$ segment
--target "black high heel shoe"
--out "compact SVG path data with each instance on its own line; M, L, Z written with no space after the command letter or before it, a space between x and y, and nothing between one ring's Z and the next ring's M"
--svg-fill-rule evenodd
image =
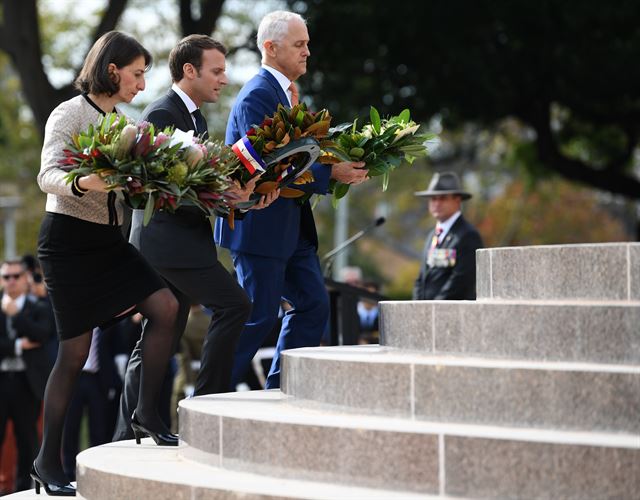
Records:
M131 425L137 445L141 444L141 439L147 436L150 436L158 446L178 446L179 439L178 435L168 432L156 432L152 431L140 424L134 411L132 416Z
M52 496L76 496L76 488L70 483L64 486L60 486L48 483L42 478L36 469L35 461L34 461L30 474L35 483L36 494L40 495L40 488L43 487L47 495Z

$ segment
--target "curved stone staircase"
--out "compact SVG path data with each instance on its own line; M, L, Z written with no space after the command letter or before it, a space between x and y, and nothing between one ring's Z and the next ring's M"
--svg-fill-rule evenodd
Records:
M223 394L190 399L180 402L180 448L161 449L147 439L141 447L132 442L114 443L83 451L78 457L78 495L91 500L111 499L308 498L320 499L459 498L631 499L640 497L640 243L501 248L478 251L478 301L438 301L383 302L381 306L381 346L351 346L297 349L283 353L282 390Z

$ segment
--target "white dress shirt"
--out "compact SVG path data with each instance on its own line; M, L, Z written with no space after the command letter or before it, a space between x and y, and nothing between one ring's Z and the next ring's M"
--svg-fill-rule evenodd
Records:
M22 357L22 352L21 339L17 339L17 333L12 323L12 317L6 316L6 329L9 339L14 340L14 356L8 357L10 356L5 357L0 363L0 371L25 371L26 366ZM23 309L27 296L23 294L15 299L18 313Z
M443 222L439 222L436 224L436 228L441 228L441 232L438 238L438 244L442 243L442 242L453 225L460 216L462 211L456 211L453 215Z

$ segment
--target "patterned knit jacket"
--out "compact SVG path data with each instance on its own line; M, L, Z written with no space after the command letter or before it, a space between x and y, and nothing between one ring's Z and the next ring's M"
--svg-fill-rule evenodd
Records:
M80 95L62 103L54 109L47 121L41 159L41 166L37 179L40 189L47 194L46 211L71 216L98 224L118 225L122 224L123 209L122 202L122 195L113 191L109 193L92 191L83 194L75 191L65 179L66 172L60 168L60 160L64 158L64 150L71 142L73 135L86 130L90 124L98 124L102 115L84 96Z

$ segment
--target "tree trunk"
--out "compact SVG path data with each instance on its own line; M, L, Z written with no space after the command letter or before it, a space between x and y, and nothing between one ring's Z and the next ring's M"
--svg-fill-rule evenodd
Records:
M32 111L39 133L43 136L46 122L53 109L60 103L74 96L77 92L71 83L59 88L55 88L51 85L42 63L42 51L36 0L3 0L3 9L4 21L0 28L0 48L8 54L20 77L25 98ZM111 0L94 34L94 41L108 31L113 30L127 4L127 0Z
M193 15L193 10L192 5L194 0L179 0L180 21L183 37L192 34L201 34L210 35L213 31L221 12L225 0L200 0L200 16L197 20Z
M537 132L536 144L539 160L567 179L585 184L596 189L604 190L627 197L631 199L640 200L640 181L630 174L625 174L620 167L620 159L615 163L601 169L597 169L581 161L564 156L558 148L550 126L550 117L547 110L538 111L531 117L523 117L524 120L532 125ZM633 147L628 152L627 161L631 161Z

